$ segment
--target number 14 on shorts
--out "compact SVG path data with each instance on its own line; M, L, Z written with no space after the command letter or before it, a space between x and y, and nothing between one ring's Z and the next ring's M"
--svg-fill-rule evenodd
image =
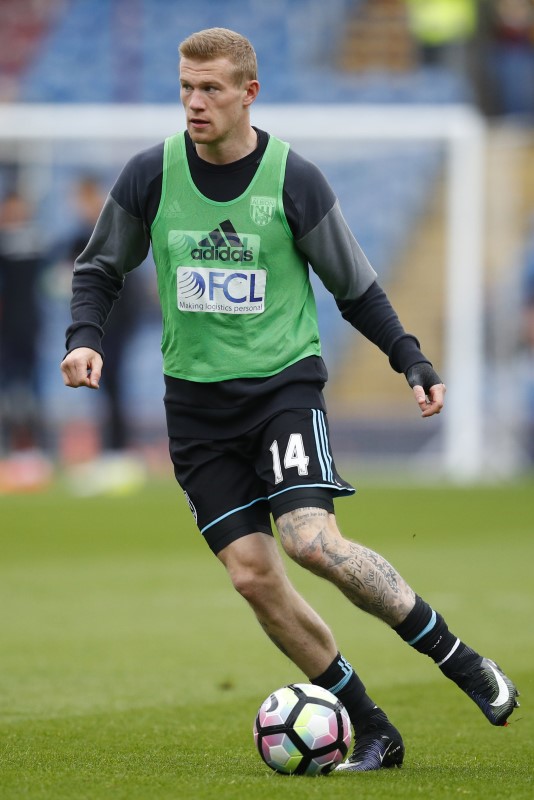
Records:
M283 460L284 469L297 468L298 474L303 476L308 474L309 457L306 455L302 435L299 433L292 433L289 437ZM273 461L273 471L276 485L283 481L282 465L278 441L274 440L269 449L272 455Z

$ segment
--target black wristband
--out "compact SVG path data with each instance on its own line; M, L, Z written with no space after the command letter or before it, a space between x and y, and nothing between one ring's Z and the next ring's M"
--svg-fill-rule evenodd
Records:
M425 361L411 365L405 374L409 385L413 388L415 385L420 385L427 394L432 386L443 383L441 379L429 362Z

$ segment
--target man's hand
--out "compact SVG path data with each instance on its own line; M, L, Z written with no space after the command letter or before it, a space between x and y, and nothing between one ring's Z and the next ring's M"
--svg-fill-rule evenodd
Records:
M61 371L65 385L74 388L85 386L94 389L98 389L102 370L103 362L101 355L93 349L84 347L80 347L73 350L67 355L61 364Z
M406 377L409 384L413 389L415 398L422 412L422 417L428 417L435 414L439 414L443 407L446 388L440 378L431 365L427 362L421 362L415 364L408 369L406 373Z

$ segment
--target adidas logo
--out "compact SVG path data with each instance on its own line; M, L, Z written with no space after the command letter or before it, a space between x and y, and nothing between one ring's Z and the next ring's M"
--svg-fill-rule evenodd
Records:
M198 242L198 246L191 251L191 255L194 260L229 262L249 262L253 261L253 251L245 248L230 220L228 219L221 223L204 238Z
M165 217L172 217L180 215L183 212L179 203L176 199L173 199L165 208L163 213Z

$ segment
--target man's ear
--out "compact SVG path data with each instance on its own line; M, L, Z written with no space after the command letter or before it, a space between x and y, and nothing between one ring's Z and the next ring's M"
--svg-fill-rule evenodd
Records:
M245 84L244 106L250 106L255 100L258 95L260 88L260 83L256 80L250 80Z

